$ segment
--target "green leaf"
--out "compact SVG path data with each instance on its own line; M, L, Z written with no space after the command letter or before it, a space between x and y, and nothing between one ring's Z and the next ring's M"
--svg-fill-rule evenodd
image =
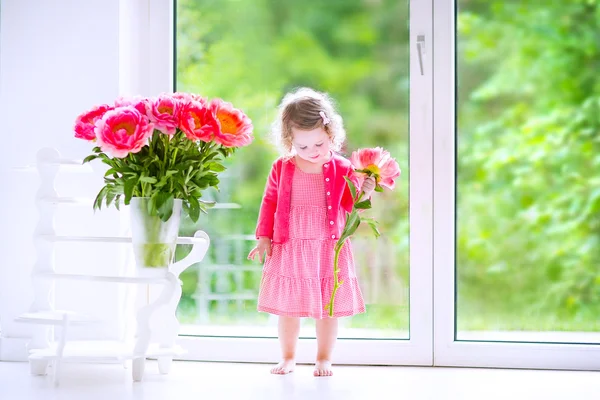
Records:
M361 220L364 222L368 223L372 223L376 225L380 223L373 218L371 217L361 217Z
M189 210L189 214L190 218L193 222L197 222L199 218L201 208L197 198L196 198L192 196L188 200L190 205Z
M162 192L158 192L152 197L154 198L155 206L159 216L162 221L166 221L172 216L173 212L174 198L173 194L169 193Z
M152 216L156 216L157 215L156 198L159 192L155 192L149 199L147 203L148 207L147 206L148 215Z
M353 200L354 199L355 199L357 195L357 191L355 186L353 182L346 176L344 176L344 178L346 181L351 192Z
M157 179L153 177L142 176L138 179L142 182L146 183L153 184L157 182Z
M208 208L213 208L216 204L216 202L214 201L206 201L202 200L199 202L203 204Z
M384 191L383 187L382 187L379 185L377 185L375 189L376 192L382 192Z
M137 183L137 179L136 178L133 178L126 180L124 184L124 193L125 197L124 202L125 205L129 205L131 199L133 195L133 191Z
M222 172L226 170L226 167L221 164L217 162L211 162L206 165L206 168L212 171L218 172Z
M104 176L106 177L117 173L117 172L114 168L110 168L105 172Z
M114 191L110 190L108 190L106 196L106 206L109 207L113 201L116 195L116 194Z
M342 243L348 238L353 235L359 226L361 221L357 210L353 210L348 217L340 238L337 243Z
M101 206L104 198L108 189L107 185L106 187L105 185L99 192L94 201L93 208L95 210L101 210Z
M366 200L365 200L355 204L354 207L357 209L365 210L367 209L371 209L372 207L371 201L372 200L368 199Z
M82 163L83 164L87 163L93 160L94 160L100 156L96 155L90 155L85 158L84 159Z
M367 223L370 227L376 238L378 238L382 235L381 234L377 227L377 222L371 219L365 218L361 220Z

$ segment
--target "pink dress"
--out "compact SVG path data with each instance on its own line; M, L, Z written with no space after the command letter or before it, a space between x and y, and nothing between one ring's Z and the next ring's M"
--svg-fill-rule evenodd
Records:
M334 284L333 273L334 247L336 240L330 238L328 232L327 209L324 179L321 173L306 173L296 167L293 177L291 196L289 231L289 240L281 244L274 244L272 248L272 256L265 261L258 300L258 310L276 315L292 317L309 317L320 319L328 316L325 306L329 303ZM339 276L343 283L336 292L334 308L334 317L349 316L365 312L364 300L357 281L349 239L341 250L339 261Z

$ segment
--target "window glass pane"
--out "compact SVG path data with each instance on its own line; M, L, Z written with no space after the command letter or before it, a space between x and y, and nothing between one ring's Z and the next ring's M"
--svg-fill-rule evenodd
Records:
M278 155L267 137L278 104L285 93L298 86L307 86L330 93L337 102L349 137L343 153L348 156L356 148L381 146L389 150L398 161L403 172L395 191L375 195L375 208L368 212L379 221L382 237L374 240L367 226L361 227L353 243L357 272L367 308L366 314L341 319L340 337L408 338L409 243L408 238L408 110L409 90L408 1L234 0L208 1L177 0L176 73L177 91L197 93L210 98L220 97L246 112L254 123L256 140L250 147L239 150L229 161L221 180L220 191L207 194L218 202L217 208L202 216L197 226L187 222L183 234L191 235L197 229L205 230L211 237L211 247L207 258L183 275L183 296L178 311L184 334L231 336L276 336L276 317L255 311L262 267L245 259L254 244L254 232L260 202L271 163ZM302 336L314 336L313 320L303 320Z
M600 189L600 97L598 29L600 6L594 1L556 2L517 1L475 1L459 0L457 20L458 99L457 262L457 339L569 342L599 342L600 282Z

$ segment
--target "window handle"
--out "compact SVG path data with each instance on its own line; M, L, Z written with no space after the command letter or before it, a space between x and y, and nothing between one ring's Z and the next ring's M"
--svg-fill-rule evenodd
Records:
M425 39L425 35L418 35L417 38L417 46L419 63L421 75L424 75L424 60L426 53Z

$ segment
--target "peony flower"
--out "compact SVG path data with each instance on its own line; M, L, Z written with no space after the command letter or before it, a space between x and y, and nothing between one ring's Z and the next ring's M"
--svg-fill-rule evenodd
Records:
M75 131L75 137L78 138L90 141L95 141L96 137L94 132L95 124L107 111L112 109L112 107L105 105L100 105L93 108L77 117L74 129Z
M199 95L189 93L181 92L175 92L171 97L175 99L180 101L182 103L188 103L192 101L197 101L203 104L207 104L207 103L206 99L205 99Z
M149 99L138 96L130 98L120 97L115 100L115 107L132 106L138 110L142 115L147 116L149 115L150 103Z
M102 151L110 153L112 156L120 158L126 157L130 153L136 153L140 151L143 146L147 144L149 137L153 134L154 125L133 106L124 106L106 112L102 118L96 122L95 133Z
M218 121L220 129L215 137L215 141L225 147L242 147L250 144L253 140L252 131L253 133L253 126L250 119L241 111L233 107L233 105L220 99L213 99L210 104L210 108Z
M352 153L351 158L351 162L357 173L362 173L375 178L378 185L393 190L395 185L395 179L399 177L401 173L399 166L395 159L390 157L390 153L380 147L361 149Z
M179 127L190 140L200 140L205 142L209 142L213 140L215 136L219 131L219 124L214 115L206 104L201 101L191 101L182 105L180 113L180 118Z
M170 96L162 95L157 98L149 102L148 113L148 117L152 123L154 123L156 129L168 135L174 135L179 123L179 114L182 102Z

